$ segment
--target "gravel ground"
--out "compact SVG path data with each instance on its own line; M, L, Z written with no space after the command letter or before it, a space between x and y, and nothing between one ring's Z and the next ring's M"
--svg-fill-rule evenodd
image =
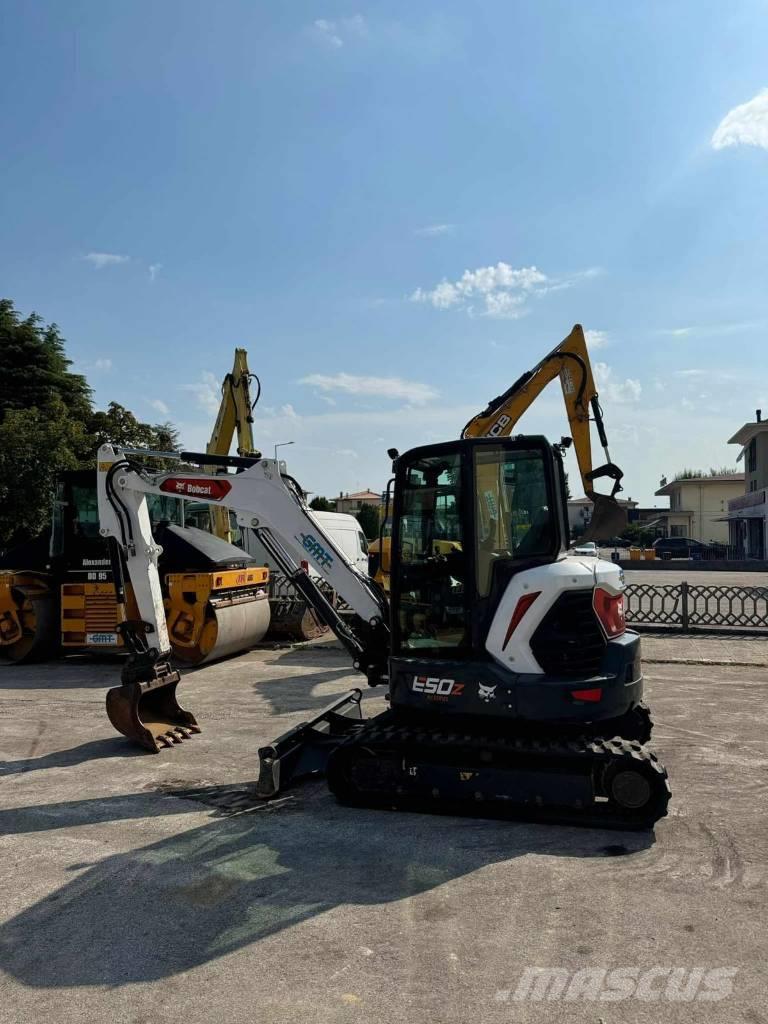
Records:
M181 692L204 726L203 734L155 757L134 749L113 732L103 713L104 687L117 682L118 664L82 661L0 670L0 876L4 898L0 915L0 1021L156 1024L164 1022L452 1022L549 1022L766 1021L767 799L768 669L764 666L674 664L678 641L659 637L656 658L647 665L648 697L656 722L654 744L670 773L674 800L653 835L346 809L335 804L321 782L307 783L266 809L251 798L257 747L356 683L341 652L332 647L254 652L186 674ZM525 968L590 969L584 998L517 1001L515 996ZM605 970L659 968L631 998L606 999ZM674 999L674 982L720 968L731 968L718 1001L702 1001L714 978L693 985L696 999ZM379 693L366 692L367 713L384 707Z

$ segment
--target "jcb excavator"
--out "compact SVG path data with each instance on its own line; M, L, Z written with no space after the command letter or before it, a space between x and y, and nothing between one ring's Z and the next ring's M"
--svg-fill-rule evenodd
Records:
M53 656L57 653L121 650L123 641L116 629L117 607L108 551L98 531L96 479L92 470L62 473L58 481L51 531L34 542L7 553L0 565L0 656L17 663ZM248 553L232 545L228 511L218 506L210 510L213 533L190 526L181 504L166 498L152 500L151 516L156 532L163 545L162 584L170 640L175 658L188 665L196 665L245 650L262 640L270 626L269 571ZM246 352L236 348L233 371L224 378L220 408L207 453L213 456L206 467L215 472L217 456L227 455L236 428L240 453L256 457L251 429L252 413ZM126 597L130 605L133 601L129 587Z
M342 643L370 686L388 684L389 711L363 721L359 688L261 750L258 793L268 799L302 774L323 771L335 796L345 804L500 815L621 828L649 828L666 813L670 793L665 770L646 746L652 723L643 703L639 637L625 628L622 571L610 562L566 555L567 525L562 443L551 445L543 436L473 436L416 448L401 455L390 449L394 473L390 596L348 562L307 506L301 489L278 460L237 457L216 460L236 473L213 476L187 470L175 473L151 468L153 453L104 445L98 455L99 532L110 540L123 639L132 653L124 666L121 686L108 691L108 715L118 730L155 752L201 730L194 717L178 704L157 566L161 552L151 532L146 500L152 495L187 497L235 509L239 525L251 525L268 551ZM301 564L307 561L356 613L352 620L342 619ZM180 462L202 466L211 463L206 454L177 453ZM436 555L434 541L451 532L452 549ZM133 588L138 616L132 616L126 599L126 575Z
M585 495L593 501L593 512L590 524L581 540L586 541L614 536L626 526L626 510L616 502L616 494L620 492L623 473L611 460L597 391L595 385L584 333L581 325L575 325L570 334L532 369L526 372L503 393L490 401L485 409L470 420L461 432L461 438L510 436L521 417L535 401L547 385L559 376L572 439ZM372 574L385 589L389 590L390 539L383 535L369 546ZM595 424L606 461L604 465L593 469L590 421ZM610 494L602 494L595 491L595 481L604 477L614 481ZM437 542L446 545L449 537Z

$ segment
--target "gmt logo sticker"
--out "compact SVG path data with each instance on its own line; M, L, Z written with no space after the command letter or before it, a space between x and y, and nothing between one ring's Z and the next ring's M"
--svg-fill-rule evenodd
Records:
M299 536L302 547L321 569L330 569L333 564L333 556L312 534L300 534Z

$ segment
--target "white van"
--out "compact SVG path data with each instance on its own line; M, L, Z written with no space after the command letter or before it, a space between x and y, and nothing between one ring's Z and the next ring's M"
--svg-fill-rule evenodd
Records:
M368 575L368 543L356 518L350 514L321 511L313 511L313 515L321 524L326 533L352 564L363 574Z
M321 512L312 510L312 512L334 544L361 573L368 575L368 544L356 518L350 514L331 512ZM269 565L270 569L277 570L279 566L273 565L265 549L257 539L252 530L246 528L242 532L242 545L246 551L255 557L259 565ZM314 569L310 569L313 575L317 575Z

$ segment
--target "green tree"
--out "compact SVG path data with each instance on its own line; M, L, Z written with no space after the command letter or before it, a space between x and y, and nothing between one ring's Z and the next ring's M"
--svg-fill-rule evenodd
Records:
M319 511L335 511L335 504L325 497L318 495L310 501L309 506L312 510Z
M101 444L110 442L128 447L136 447L167 451L178 450L180 442L177 430L169 423L150 425L140 421L128 410L117 402L110 402L106 412L98 411L92 414L88 422L88 428L93 440L92 459Z
M370 504L363 503L356 517L366 538L370 540L379 536L379 516L376 507Z
M22 320L10 300L0 298L0 417L8 410L43 409L57 397L64 404L64 414L82 422L91 414L91 392L84 376L70 372L71 361L65 356L64 343L55 324L46 327L36 313Z
M71 418L61 398L55 397L42 409L8 409L0 421L0 549L34 537L46 527L50 519L57 474L64 470L75 469L82 465L81 454L87 449L88 441L83 424Z
M0 301L0 550L32 537L45 528L50 519L56 476L63 470L94 467L97 448L107 440L130 446L172 451L180 446L177 432L171 423L152 425L143 423L118 403L110 403L106 412L93 412L90 389L84 377L71 371L63 340L55 324L47 326L35 313L23 320L9 299Z

